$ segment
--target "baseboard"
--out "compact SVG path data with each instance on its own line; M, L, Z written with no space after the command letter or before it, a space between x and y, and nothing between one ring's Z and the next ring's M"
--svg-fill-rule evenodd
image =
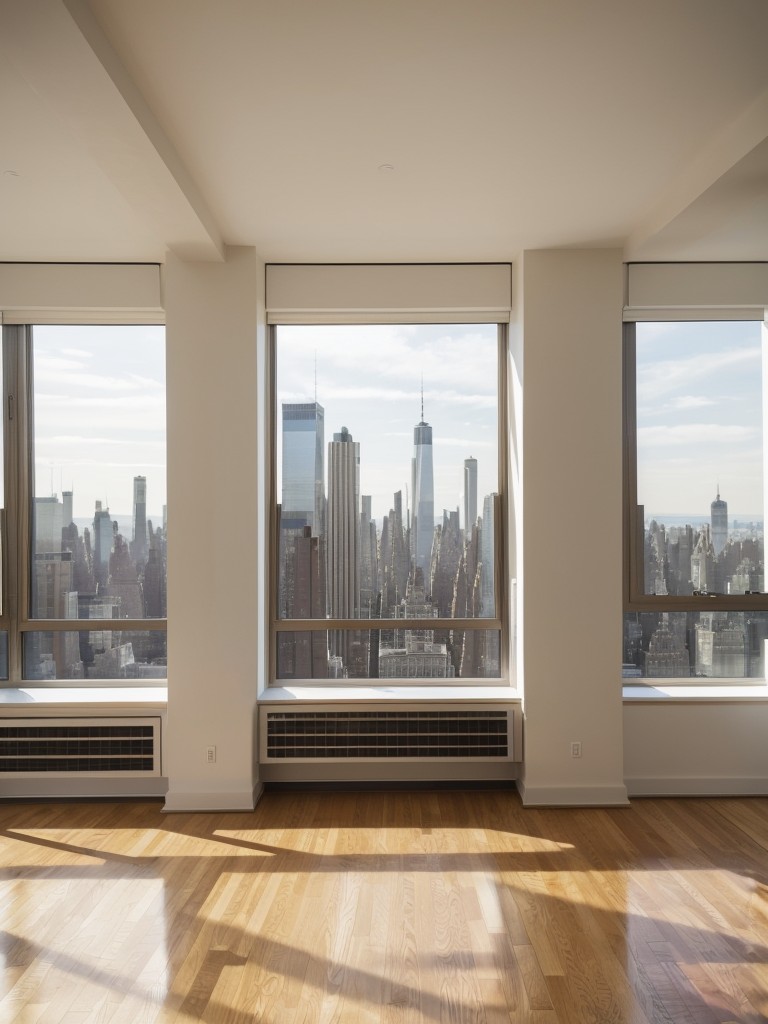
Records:
M625 786L564 786L554 787L526 785L521 779L517 784L523 805L527 807L581 807L604 806L628 806L628 794Z
M27 799L121 799L130 798L165 797L168 787L168 779L156 776L144 778L65 778L5 779L1 793L2 799L22 800Z
M517 776L519 765L513 762L441 762L415 761L367 762L350 760L345 762L313 763L262 762L259 767L260 779L266 783L330 782L355 784L370 782L399 784L403 783L441 781L454 783L478 781L507 781L512 783Z
M722 778L685 777L681 778L629 778L625 780L629 797L721 797L768 796L768 778L756 777Z
M166 813L184 812L252 811L263 794L264 788L262 783L256 783L249 791L213 792L168 792L163 809Z

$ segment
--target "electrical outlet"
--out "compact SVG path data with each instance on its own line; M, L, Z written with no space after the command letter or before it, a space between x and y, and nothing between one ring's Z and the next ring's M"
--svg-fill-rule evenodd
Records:
M206 752L206 760L208 764L212 764L216 762L216 747L213 745L207 747Z
M580 758L582 755L582 745L580 741L575 741L571 743L571 756L574 758Z

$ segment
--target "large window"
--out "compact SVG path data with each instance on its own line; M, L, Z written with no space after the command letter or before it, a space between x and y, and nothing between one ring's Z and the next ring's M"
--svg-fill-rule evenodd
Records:
M157 326L43 326L8 326L4 332L5 551L3 621L7 643L6 678L13 684L28 681L51 683L58 681L156 680L166 678L166 504L164 330Z
M763 400L764 327L759 321L644 322L627 325L625 347L627 443L627 548L624 632L624 677L709 680L765 678L765 649L768 638L768 608L764 563L764 439Z
M504 455L502 443L503 330L494 324L403 324L278 326L272 329L273 399L273 475L272 670L275 680L495 680L506 675L500 597L504 574L500 538Z

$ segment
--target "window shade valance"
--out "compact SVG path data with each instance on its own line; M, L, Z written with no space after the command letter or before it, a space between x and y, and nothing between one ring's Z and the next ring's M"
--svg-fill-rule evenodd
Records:
M111 323L127 321L133 323L158 323L164 320L161 295L160 266L155 264L38 264L0 263L0 308L4 322L9 324L86 323Z
M689 319L695 312L710 319L762 319L768 303L768 263L637 263L626 266L625 321Z
M455 322L508 322L511 308L511 264L433 264L319 265L273 264L266 267L266 294L268 323L416 322L434 321Z

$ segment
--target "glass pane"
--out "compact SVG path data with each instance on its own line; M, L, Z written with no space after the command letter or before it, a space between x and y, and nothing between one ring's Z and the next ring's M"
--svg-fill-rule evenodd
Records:
M31 618L69 619L166 617L166 494L164 329L157 326L36 326L33 333L34 419L34 474L32 512Z
M28 680L111 679L158 680L167 678L167 647L165 631L120 631L103 629L92 631L68 632L37 631L23 633L23 677Z
M276 382L277 489L279 528L278 614L280 618L389 619L403 618L494 617L494 500L498 491L498 328L494 325L280 326L276 336ZM353 678L363 677L349 642L330 632L327 657ZM383 647L390 649L395 630L381 632ZM338 669L316 665L316 678Z
M690 595L696 593L739 594L764 591L762 363L761 324L753 322L721 322L713 323L637 323L637 490L643 518L644 546L642 559L643 593L659 595Z
M765 679L765 647L768 640L768 612L702 612L626 613L624 619L623 675L625 679L638 678Z
M500 678L500 633L496 630L371 630L289 631L277 633L277 675L279 680L322 679L447 679Z

